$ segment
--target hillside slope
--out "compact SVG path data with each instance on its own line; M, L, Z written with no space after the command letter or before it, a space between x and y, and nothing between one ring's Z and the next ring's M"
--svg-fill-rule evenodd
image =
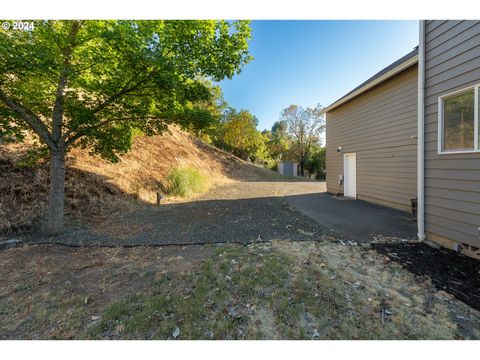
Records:
M116 164L109 163L96 156L89 156L87 150L73 149L67 157L66 186L66 213L68 222L85 221L100 221L113 212L120 211L126 207L152 203L156 200L156 192L164 190L166 176L171 169L178 166L192 166L208 175L213 185L244 179L266 179L275 177L275 173L248 163L232 155L201 142L175 127L171 127L169 132L161 136L147 137L142 136L135 138L132 150L121 158L120 162ZM0 236L29 230L39 225L47 206L48 176L48 163L44 162L32 167L24 168L18 166L19 161L32 146L28 144L0 145ZM178 201L178 199L169 199L166 201Z

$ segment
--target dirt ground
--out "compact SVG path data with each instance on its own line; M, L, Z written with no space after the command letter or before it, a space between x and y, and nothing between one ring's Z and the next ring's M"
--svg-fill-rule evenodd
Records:
M244 246L240 244L122 248L77 248L55 245L30 245L0 252L0 339L174 339L480 339L480 313L442 290L437 289L429 278L413 274L399 264L369 247L344 245L326 237L316 241L299 242L281 241Z
M281 200L285 196L319 191L323 184L271 181L234 182L217 187L198 198L158 208L145 205L96 229L104 245L120 245L126 239L152 239L166 232L169 238L196 239L209 237L204 245L112 246L69 246L54 244L32 244L0 251L0 339L480 339L480 312L460 300L457 294L437 281L436 273L412 270L399 254L409 244L402 239L383 237L372 238L372 243L344 242ZM206 224L205 228L192 231L189 225L191 221ZM85 241L92 233L76 232L77 239ZM448 280L454 283L459 278L454 276ZM108 244L105 239L117 242Z
M37 339L78 338L94 316L98 315L111 303L144 291L148 284L157 277L168 271L180 274L192 271L211 253L211 248L194 246L185 248L172 247L162 248L157 247L117 248L77 248L55 245L31 245L0 252L0 271L2 275L0 282L0 339Z
M158 246L170 244L182 245L214 243L249 243L275 240L311 240L323 233L324 229L311 219L294 209L284 200L284 196L295 194L305 194L324 191L325 184L320 182L277 181L267 180L231 182L214 187L208 192L196 198L184 200L180 199L169 199L168 203L158 206L139 204L128 211L113 215L105 221L97 223L83 225L80 229L73 229L59 237L45 238L35 234L25 238L28 242L47 243L52 242L71 245L133 246L144 245L154 245Z

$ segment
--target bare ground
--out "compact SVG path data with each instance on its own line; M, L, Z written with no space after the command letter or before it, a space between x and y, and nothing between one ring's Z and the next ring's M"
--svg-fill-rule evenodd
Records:
M102 338L127 339L174 338L176 327L181 339L480 339L480 313L443 291L436 290L429 278L415 275L387 257L366 246L346 246L324 237L321 242L276 241L245 246L236 244L154 248L149 247L127 248L74 248L55 245L31 245L0 252L0 270L3 276L0 281L0 339Z
M25 237L31 243L55 243L86 246L99 245L104 246L173 245L181 245L215 243L249 243L276 240L311 240L319 237L325 230L314 221L294 209L284 200L284 196L294 194L305 194L324 191L326 184L318 182L258 181L234 181L212 188L209 192L194 199L180 200L157 206L139 204L122 213L114 214L107 220L91 224L85 224L79 229L69 231L59 237L47 238L35 233Z
M31 245L0 252L0 271L2 275L0 282L0 339L33 339L78 338L91 322L92 316L98 315L111 303L136 294L144 292L151 281L169 271L179 274L193 271L211 254L211 249L204 247L172 248L151 248L147 247L129 248L76 248L54 245Z
M47 244L29 244L22 247L0 251L0 339L278 339L480 339L480 313L438 287L431 277L409 271L390 256L379 253L367 243L357 246L346 245L282 201L283 196L322 191L323 184L278 181L269 174L242 163L237 174L239 181L231 179L220 181L206 194L187 201L176 199L159 208L143 203L129 203L126 213L112 213L93 222L83 222L81 231L74 232L72 245L86 244L95 235L100 244L113 246L76 247ZM130 245L151 244L144 239L198 239L200 234L207 244L180 246L151 246L121 247L129 238L136 241ZM207 224L200 232L192 223ZM91 186L105 184L103 177ZM18 175L24 179L30 176L25 172ZM386 239L396 244L402 239ZM216 245L210 242L224 242L228 244Z
M341 243L333 234L311 231L311 221L283 203L281 196L319 191L323 184L267 181L233 183L215 188L200 198L185 204L208 204L214 201L226 202L235 208L242 201L259 201L262 197L270 199L264 207L245 206L242 211L253 218L235 223L228 222L224 207L216 216L222 232L211 231L211 238L217 242L228 237L227 244L213 244L180 246L96 247L75 247L56 245L29 245L0 252L0 338L5 339L268 339L480 339L480 313L440 288L432 275L411 272L390 256L379 253L371 244ZM278 231L268 242L241 241L258 225ZM196 215L194 210L177 220L171 228L182 234ZM142 226L118 228L117 240L132 233L144 233ZM140 207L138 214L128 213L133 225L143 217L148 207ZM269 224L271 214L280 216L280 226ZM403 243L401 239L387 238L381 241L394 245ZM112 222L103 227L113 228Z

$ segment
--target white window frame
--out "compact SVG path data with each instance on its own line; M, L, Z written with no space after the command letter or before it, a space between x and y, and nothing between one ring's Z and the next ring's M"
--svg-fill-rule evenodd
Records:
M479 100L480 84L476 84L438 97L438 142L437 140L438 148L438 155L449 154L457 154L476 153L480 153L479 142ZM474 89L474 149L468 150L443 150L444 132L444 128L443 107L444 99L457 94L469 91L469 90Z

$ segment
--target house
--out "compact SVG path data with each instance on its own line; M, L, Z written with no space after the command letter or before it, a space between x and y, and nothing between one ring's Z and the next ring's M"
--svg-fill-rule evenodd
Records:
M418 205L417 214L418 238L461 251L468 255L480 258L480 129L479 123L480 81L480 21L434 21L420 21L419 47L387 67L323 110L326 115L326 153L327 191L400 209L410 210L412 199L417 199Z
M281 175L290 176L298 176L298 163L294 161L279 161L277 166L277 170Z
M327 191L334 193L342 193L346 196L361 199L404 210L409 210L411 206L411 199L416 197L417 112L418 50L416 49L386 68L331 105L326 108L326 169Z

